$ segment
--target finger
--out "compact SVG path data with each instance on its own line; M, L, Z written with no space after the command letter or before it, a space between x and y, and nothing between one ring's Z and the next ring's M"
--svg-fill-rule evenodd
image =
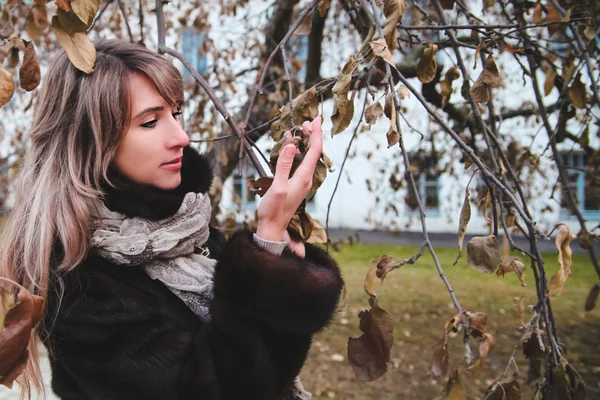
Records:
M311 133L311 125L310 121L306 121L302 124L302 128L305 133Z
M288 144L283 147L280 153L278 158L275 176L274 178L273 185L280 188L286 188L292 166L293 165L294 157L296 151L296 147L292 144Z
M311 126L312 132L310 140L310 147L304 158L302 164L298 167L298 171L296 174L300 173L302 174L307 173L312 176L317 163L321 155L322 151L322 132L321 127L322 117L318 116L313 121Z
M293 139L293 135L291 131L286 131L284 134L286 139L285 144L286 145L291 143Z

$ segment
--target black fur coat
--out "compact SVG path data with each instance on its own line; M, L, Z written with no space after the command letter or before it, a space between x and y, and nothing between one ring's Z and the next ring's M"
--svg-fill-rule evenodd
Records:
M67 274L53 274L46 313L40 332L50 355L53 391L64 400L178 399L219 400L245 399L278 400L286 397L305 360L313 334L322 329L332 318L343 283L335 262L322 250L307 243L305 259L301 259L286 249L281 256L273 256L256 245L249 231L239 231L227 242L217 230L212 230L208 245L217 263L214 279L215 298L212 304L212 322L203 324L162 282L152 280L141 268L118 265L92 254L79 266ZM184 151L181 186L171 191L161 191L135 184L123 178L112 176L120 190L107 188L105 202L110 209L132 216L158 220L176 212L187 191L207 192L213 177L207 159L187 147Z

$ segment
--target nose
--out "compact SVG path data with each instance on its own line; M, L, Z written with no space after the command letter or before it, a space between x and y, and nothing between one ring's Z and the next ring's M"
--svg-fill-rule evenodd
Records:
M183 129L181 125L177 120L173 119L171 123L171 128L168 134L168 139L167 144L168 148L175 148L179 147L181 148L186 147L189 143L189 138L187 134Z

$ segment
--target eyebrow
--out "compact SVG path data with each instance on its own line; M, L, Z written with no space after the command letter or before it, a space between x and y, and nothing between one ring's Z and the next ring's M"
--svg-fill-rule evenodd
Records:
M134 119L136 119L146 114L152 112L161 111L165 110L163 106L158 106L156 107L150 107L143 110L134 117Z

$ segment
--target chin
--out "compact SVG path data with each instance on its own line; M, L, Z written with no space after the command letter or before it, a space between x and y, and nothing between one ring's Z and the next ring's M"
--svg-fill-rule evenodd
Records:
M181 177L180 172L173 177L169 179L165 179L160 181L155 184L155 186L163 190L172 190L178 187L181 183Z

